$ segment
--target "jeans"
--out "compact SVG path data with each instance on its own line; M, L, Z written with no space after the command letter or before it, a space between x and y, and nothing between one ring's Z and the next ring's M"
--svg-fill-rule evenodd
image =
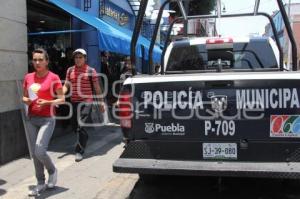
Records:
M73 113L71 121L72 126L73 130L77 135L77 143L75 148L75 152L78 153L83 154L87 144L88 138L87 128L85 127L80 126L79 121L79 120L83 123L88 121L90 119L91 109L92 108L91 104L86 103L82 102L83 103L72 103L73 108ZM79 106L79 110L78 108Z
M35 170L35 174L37 179L38 184L44 184L45 180L44 167L46 168L49 174L53 174L55 171L55 167L51 159L47 153L48 145L53 134L53 133L55 126L55 119L51 117L34 117L34 116L29 118L28 127L28 136L29 142L31 146L31 152L34 163Z

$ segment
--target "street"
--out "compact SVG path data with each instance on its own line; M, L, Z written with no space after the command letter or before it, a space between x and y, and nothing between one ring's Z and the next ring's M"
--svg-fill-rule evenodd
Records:
M78 163L75 162L73 152L76 138L75 134L70 134L54 139L51 143L49 149L49 153L58 168L58 183L54 190L46 190L39 198L115 198L126 198L130 192L137 180L139 176L124 174L126 175L117 174L112 172L112 164L118 157L122 150L123 144L121 144L121 133L118 127L110 126L112 127L102 127L99 131L95 130L89 133L90 137L86 154L85 159ZM16 199L19 198L29 198L27 195L29 188L36 184L33 168L33 162L27 157L12 162L0 167L0 198Z
M218 178L202 177L185 177L171 176L167 177L166 176L155 179L150 182L144 182L140 179L135 186L128 199L163 199L167 198L180 199L191 199L195 198L208 199L295 199L300 198L299 185L299 181L291 181L268 179L261 179L253 178L255 179L237 178L222 178L221 184Z
M278 179L234 178L194 177L172 176L144 176L140 179L137 174L120 174L112 172L112 164L119 156L123 149L121 134L119 127L115 126L109 126L96 130L90 131L90 140L85 159L77 164L74 160L73 149L76 136L74 134L70 134L54 139L50 145L49 152L56 164L59 172L58 183L55 189L43 192L38 198L60 198L111 199L160 199L171 198L175 199L186 198L221 199L274 199L295 199L300 198L299 181L283 180ZM32 187L35 183L35 179L33 175L33 166L31 161L27 157L12 162L0 167L0 198L9 199L20 199L29 198L27 195L28 189Z

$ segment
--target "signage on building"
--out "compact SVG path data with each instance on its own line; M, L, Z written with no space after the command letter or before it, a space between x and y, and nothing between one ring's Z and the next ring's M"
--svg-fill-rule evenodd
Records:
M105 4L101 6L100 11L100 16L101 16L105 15L110 17L116 20L117 22L118 20L119 25L121 25L122 26L127 24L129 20L129 16L126 13L122 12L119 11L111 7L110 5Z

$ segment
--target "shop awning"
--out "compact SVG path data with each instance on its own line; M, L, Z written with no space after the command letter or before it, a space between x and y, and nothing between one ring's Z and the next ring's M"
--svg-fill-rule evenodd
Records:
M133 33L131 30L114 25L106 22L94 16L88 14L75 7L72 6L60 0L49 0L49 1L67 12L73 16L79 19L93 27L94 27L98 30L99 44L99 48L104 51L108 51L128 55L130 54L130 46L131 38ZM140 36L137 44L136 53L137 56L142 57L142 45L145 49L145 59L148 59L148 50L150 45L150 41L144 37ZM153 54L153 60L158 61L160 60L161 53L161 49L157 46L155 46Z

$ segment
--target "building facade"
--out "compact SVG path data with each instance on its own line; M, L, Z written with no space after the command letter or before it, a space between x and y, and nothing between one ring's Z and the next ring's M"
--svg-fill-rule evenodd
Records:
M8 1L2 1L0 8L0 28L1 32L0 47L0 89L1 93L0 100L0 164L3 164L27 153L27 147L26 145L24 129L20 112L21 100L18 89L18 87L24 76L27 71L27 29L26 22L27 24L26 1L22 0L12 0Z
M84 48L88 53L88 63L100 72L100 56L99 47L100 49L98 38L98 30L61 9L45 1L37 1L33 0L31 1L27 1L29 13L28 19L29 21L29 44L32 49L39 46L55 51L64 52L66 48L72 47L73 49L80 48ZM101 18L103 20L109 23L129 29L134 27L135 16L134 16L127 0L119 1L99 0L95 1L89 0L64 0L62 1L92 16ZM43 22L43 24L40 24L36 21ZM53 24L60 24L59 26ZM52 34L46 32L52 32ZM65 32L61 30L66 30Z

